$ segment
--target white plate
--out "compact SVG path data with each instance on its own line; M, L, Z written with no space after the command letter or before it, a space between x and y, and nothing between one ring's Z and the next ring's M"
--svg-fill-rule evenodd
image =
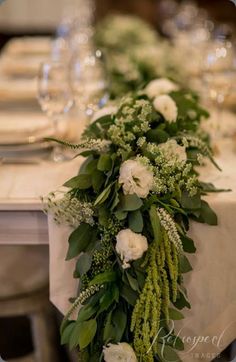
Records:
M4 111L6 112L0 112L0 144L4 145L11 144L25 144L38 142L44 138L53 136L54 132L53 124L42 114L38 113L28 112L22 113L10 112Z

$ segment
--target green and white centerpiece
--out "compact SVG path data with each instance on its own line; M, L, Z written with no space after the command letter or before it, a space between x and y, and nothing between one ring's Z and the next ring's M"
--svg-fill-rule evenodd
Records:
M78 295L73 296L72 305L61 326L62 343L68 343L71 348L78 348L84 361L103 361L107 362L126 361L139 361L148 362L168 360L169 356L175 355L175 350L184 350L184 344L170 329L170 321L185 318L179 310L191 307L183 283L183 274L192 270L186 254L195 252L194 242L187 235L190 219L212 225L217 225L217 217L202 196L215 188L199 181L195 168L207 157L215 164L208 143L207 135L200 131L200 121L209 114L200 107L197 97L190 91L181 89L178 85L167 79L157 79L148 84L143 90L131 93L121 99L117 105L100 113L86 129L79 145L67 145L78 150L78 154L84 156L85 160L77 175L64 184L68 189L63 198L57 199L53 193L49 198L47 207L54 212L56 221L69 223L74 229L69 238L67 260L77 258L74 277L80 279L80 286ZM172 335L167 344L163 342L163 333Z

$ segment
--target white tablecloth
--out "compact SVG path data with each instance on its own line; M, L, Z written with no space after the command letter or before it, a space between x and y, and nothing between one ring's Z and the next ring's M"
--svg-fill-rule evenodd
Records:
M175 324L176 330L185 339L185 351L181 358L188 362L202 360L211 360L231 343L236 338L236 284L235 280L236 272L236 220L236 158L231 141L223 141L220 145L220 154L215 158L224 171L220 172L210 165L201 170L201 178L207 182L213 182L217 187L226 189L231 188L231 192L212 194L206 198L218 215L218 226L210 226L192 222L189 234L194 240L198 251L189 257L193 267L193 271L185 275L185 285L188 291L189 299L192 306L192 310L184 309L185 320ZM65 257L68 245L67 239L70 231L62 226L57 226L49 218L50 254L51 299L61 312L65 313L70 305L68 298L76 295L77 281L72 278L74 266L74 261L65 262Z

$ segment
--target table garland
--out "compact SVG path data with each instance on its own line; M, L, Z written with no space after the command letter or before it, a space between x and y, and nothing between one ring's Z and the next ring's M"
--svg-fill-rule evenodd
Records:
M179 361L178 352L185 349L180 337L174 334L172 321L185 318L180 310L191 307L184 284L183 274L193 270L186 254L196 252L194 241L187 235L190 219L211 225L217 225L217 216L203 198L207 193L216 191L213 185L200 182L196 166L202 165L206 157L219 169L213 158L208 135L201 130L200 121L210 115L200 106L198 97L192 92L173 81L178 73L173 61L169 64L164 61L166 53L170 48L148 25L135 17L117 16L107 18L97 28L95 41L102 48L106 50L109 62L108 70L112 81L112 96L116 99L111 106L97 112L77 145L57 141L76 150L78 155L86 157L78 174L63 185L69 189L59 199L57 193L51 193L47 201L47 209L54 213L55 222L70 224L73 228L68 243L67 260L76 259L74 277L80 280L78 294L71 299L72 304L61 326L61 342L79 350L81 360L87 362ZM162 77L167 74L169 79Z
M148 24L136 16L128 15L109 15L97 25L95 35L95 43L106 54L108 72L111 80L111 97L115 98L123 95L129 91L135 91L139 88L141 88L149 81L158 77L167 77L179 82L184 82L186 79L183 67L183 58L178 55L173 44L171 44L165 39L159 36L157 32Z
M141 91L130 93L117 102L117 106L99 111L85 131L81 141L78 145L60 142L77 150L85 159L77 175L64 184L69 189L59 201L55 194L50 195L47 207L54 212L55 220L66 222L75 228L69 238L67 260L76 258L74 277L80 279L79 294L72 300L72 306L61 325L61 339L63 344L69 344L70 348L79 348L83 361L104 361L108 362L125 361L141 361L146 362L179 360L174 350L183 350L184 346L180 338L170 331L170 321L185 318L179 310L190 305L183 282L183 274L189 272L192 268L185 253L195 253L194 242L187 235L190 219L211 225L217 225L217 217L203 197L207 192L215 191L213 185L200 182L195 167L203 162L206 156L216 166L206 135L200 131L200 121L209 115L199 104L197 96L188 90L180 89L178 85L167 79L154 79ZM163 337L169 334L167 344Z

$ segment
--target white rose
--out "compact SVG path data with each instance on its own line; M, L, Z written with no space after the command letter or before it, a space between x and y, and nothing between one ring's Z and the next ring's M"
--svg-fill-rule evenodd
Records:
M158 112L162 114L166 121L170 123L175 122L176 122L178 111L176 104L172 98L170 96L166 95L162 95L157 97L156 97L153 102L154 107Z
M136 194L142 198L148 197L147 196L152 187L153 183L153 173L149 170L143 165L139 162L135 160L126 160L121 166L120 170L119 183L123 184L123 188L124 194Z
M159 78L161 79L157 79L153 80L146 86L145 91L149 98L154 98L160 95L166 94L171 92L172 91L178 90L178 85L168 79L164 78Z
M91 123L94 123L96 120L100 118L108 115L112 115L116 113L118 109L116 106L108 106L103 108L102 108L95 112L91 120Z
M174 157L176 157L179 161L186 162L187 160L186 148L183 146L178 145L178 144L175 139L170 139L172 140L169 140L165 143L159 145L160 150L162 151L167 158L171 159Z
M130 267L129 261L136 260L142 257L143 253L148 250L148 243L146 237L140 234L134 233L132 230L128 229L124 229L119 232L116 237L117 242L116 245L116 250L120 257L123 262L123 268L125 269Z
M104 358L105 362L137 362L137 359L134 351L130 345L128 343L122 342L123 343L114 344L110 344L106 347L103 347Z

